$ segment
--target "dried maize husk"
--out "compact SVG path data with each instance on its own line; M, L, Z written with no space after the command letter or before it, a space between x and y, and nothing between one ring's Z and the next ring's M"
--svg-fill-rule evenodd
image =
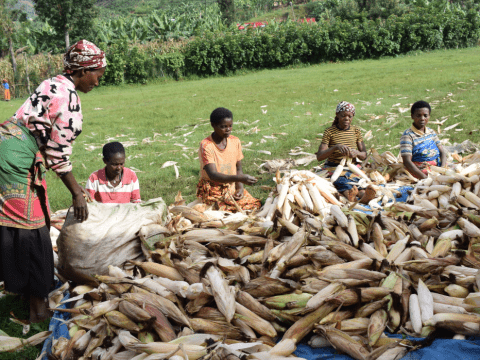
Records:
M323 337L325 337L336 350L346 353L351 356L355 359L360 360L364 360L368 358L369 354L368 350L363 346L359 344L348 335L340 330L335 329L331 327L323 326L317 326L316 329L320 332Z
M380 309L373 313L369 320L368 329L368 343L370 347L373 347L376 343L380 336L383 332L386 326L387 320L387 313L384 309Z

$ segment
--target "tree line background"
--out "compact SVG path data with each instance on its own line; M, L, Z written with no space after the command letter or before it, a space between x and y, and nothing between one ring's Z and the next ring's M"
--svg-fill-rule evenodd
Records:
M25 96L43 79L62 71L61 55L70 44L82 38L91 40L107 51L109 65L103 84L144 83L153 78L166 77L206 76L233 73L239 70L287 66L303 63L355 59L397 55L413 51L478 45L480 35L479 0L294 0L290 2L265 0L146 0L133 2L128 0L0 0L0 77L7 77L12 84L14 96ZM241 32L235 24L266 19L269 24L264 28L248 28ZM297 21L303 17L315 17L317 24L302 24Z

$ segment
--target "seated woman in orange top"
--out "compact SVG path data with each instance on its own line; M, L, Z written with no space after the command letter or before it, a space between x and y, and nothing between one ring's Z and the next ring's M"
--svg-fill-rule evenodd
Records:
M210 121L213 128L214 132L200 143L199 151L200 173L200 180L197 186L197 197L207 205L212 205L219 210L236 212L240 209L245 210L253 210L258 209L262 206L260 200L253 198L244 188L244 184L253 185L258 181L255 177L243 173L241 160L243 159L243 155L240 140L236 137L231 135L233 123L233 115L230 110L223 108L217 108L210 114Z

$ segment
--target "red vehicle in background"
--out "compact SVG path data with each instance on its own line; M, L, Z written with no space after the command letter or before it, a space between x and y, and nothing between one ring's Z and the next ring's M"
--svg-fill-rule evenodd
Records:
M238 24L237 25L238 29L241 30L247 29L250 28L255 28L264 27L269 24L267 23L269 22L248 22L250 23Z
M250 28L254 28L252 29L264 27L269 24L267 23L269 22L250 22L248 23L240 24L238 23L236 24L238 29L240 30L244 30ZM316 22L315 18L304 18L302 19L298 19L297 22L305 23L316 23Z
M306 18L302 19L297 20L303 23L305 22L308 23L316 23L316 22L315 18Z

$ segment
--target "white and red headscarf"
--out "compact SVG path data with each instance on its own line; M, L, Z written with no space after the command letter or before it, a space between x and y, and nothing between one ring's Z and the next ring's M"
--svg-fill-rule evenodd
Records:
M86 69L99 69L107 66L105 53L94 44L86 40L80 40L69 48L67 52L64 55L64 71L68 74L72 74L75 70Z
M336 114L340 113L338 112L347 111L353 113L354 117L355 115L355 106L352 104L345 101L343 101L339 103L336 108Z

